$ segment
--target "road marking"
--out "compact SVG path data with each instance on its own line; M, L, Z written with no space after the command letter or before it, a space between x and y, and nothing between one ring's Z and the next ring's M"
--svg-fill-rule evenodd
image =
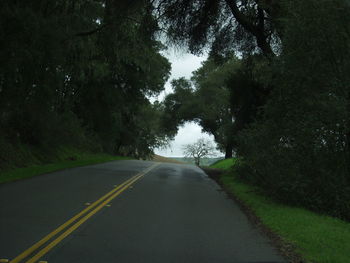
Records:
M91 205L86 208L72 218L70 219L62 225L50 233L31 247L26 250L22 253L12 260L11 259L10 263L17 263L19 262L28 256L37 249L48 241L53 237L63 230L79 218L85 214L96 206L106 198L112 194L117 190L120 188L120 187L114 189L96 201ZM120 185L121 187L134 178L135 176L126 181L122 184Z
M124 191L129 188L129 186L144 176L149 170L146 172L142 173L115 193L113 195L108 198L92 211L82 218L58 237L49 244L44 248L40 250L37 254L30 259L31 260L26 261L26 263L34 263L47 253L65 238L78 228L80 226L91 217L99 211L107 204L112 200L122 193ZM153 168L159 164L155 165L151 167Z
M42 253L43 250L48 248L51 244L51 247L46 251L48 251L53 247L59 242L72 232L93 215L112 200L126 189L133 183L135 182L154 168L160 164L158 163L153 165L135 175L116 187L112 190L90 205L73 217L53 231L29 248L8 263L18 263L27 257L51 239L84 215L95 207L97 206L97 208L81 219L60 236L43 249L31 259L27 263L31 262L35 262L48 252ZM54 243L57 240L63 236L57 243ZM40 258L36 256L40 254ZM32 259L35 257L35 260ZM68 233L65 235L63 234ZM55 244L52 246L53 243Z

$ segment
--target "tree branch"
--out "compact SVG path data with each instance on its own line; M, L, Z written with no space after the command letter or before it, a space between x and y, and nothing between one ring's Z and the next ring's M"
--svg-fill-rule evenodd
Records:
M273 56L274 54L269 43L267 41L267 37L265 36L264 27L264 12L262 8L258 6L258 21L259 21L257 25L254 25L239 9L235 0L225 0L226 4L230 7L231 12L239 24L245 29L256 37L257 44L264 54L268 56Z
M99 27L92 30L78 33L75 34L75 36L86 36L91 35L95 33L99 32L105 28L106 27L110 25L111 24L105 24L103 25L102 25Z
M257 33L258 28L254 24L250 22L247 18L239 9L237 5L235 0L225 0L231 11L231 12L239 24L241 25L248 31L254 35L258 34Z

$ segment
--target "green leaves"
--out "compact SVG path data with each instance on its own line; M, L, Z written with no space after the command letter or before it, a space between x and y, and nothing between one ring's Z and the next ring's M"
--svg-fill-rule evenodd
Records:
M274 59L265 81L274 87L264 107L264 116L251 127L240 134L239 146L241 154L245 157L246 165L251 173L245 178L264 187L267 193L277 199L296 205L303 206L317 211L346 219L350 218L348 201L350 197L349 184L350 165L349 158L349 147L347 143L349 122L349 91L348 87L349 75L343 72L350 70L350 55L348 46L350 42L349 23L344 23L344 13L350 14L350 8L342 1L333 0L317 1L311 0L306 2L282 1L285 14L283 22L283 51L280 56Z
M123 153L142 156L151 152L154 147L160 144L164 135L153 122L152 114L145 114L150 111L156 112L149 103L146 96L155 95L162 91L170 73L170 63L160 53L162 45L155 40L155 34L158 29L157 22L152 15L149 4L143 1L135 1L131 4L127 1L82 1L60 0L53 3L45 1L15 2L5 0L0 11L0 129L12 143L26 144L47 147L57 147L61 144L79 144L102 146L106 151L117 152L127 140L127 147L132 150ZM141 121L147 127L145 132L134 132L134 129L144 131Z

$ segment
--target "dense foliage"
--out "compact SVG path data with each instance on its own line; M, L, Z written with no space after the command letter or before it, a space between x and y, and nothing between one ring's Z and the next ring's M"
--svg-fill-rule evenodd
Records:
M347 1L338 0L306 1L238 1L230 0L196 1L175 0L162 2L158 10L164 10L165 24L171 40L180 41L194 51L206 46L210 48L209 58L193 75L192 81L186 80L191 88L177 88L165 99L165 109L191 109L193 114L189 116L178 114L177 122L181 124L189 119L197 121L204 130L214 134L218 131L226 130L224 138L230 138L234 149L241 161L236 165L238 174L242 179L261 186L264 192L281 201L337 216L344 219L350 220L350 74L350 6ZM187 90L187 94L181 100L181 94ZM225 117L221 114L226 111L230 113ZM235 51L239 58L232 55ZM208 129L209 125L216 129ZM215 135L217 142L222 144Z
M302 205L318 211L326 212L343 218L350 219L350 189L349 120L350 46L350 7L339 1L321 1L321 5L313 0L301 3L288 4L288 12L284 22L283 53L274 60L272 71L273 75L268 81L273 84L274 88L269 100L264 109L264 116L248 129L240 134L240 152L246 162L240 171L243 178L260 185L270 194L276 198L297 205Z
M83 147L93 150L143 157L151 153L153 148L163 144L167 139L166 134L162 133L157 122L159 108L148 101L147 96L158 94L162 89L169 75L170 63L159 53L164 47L154 38L158 28L147 1L123 1L101 0L17 1L4 0L1 5L0 14L0 165L4 166L19 154L34 150L46 153L61 146Z

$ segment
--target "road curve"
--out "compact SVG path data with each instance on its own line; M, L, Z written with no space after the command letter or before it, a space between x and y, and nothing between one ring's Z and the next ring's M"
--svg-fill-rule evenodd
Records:
M286 262L263 236L251 225L235 203L226 197L217 184L213 181L200 169L195 166L132 160L134 161L118 161L65 170L16 182L0 185L0 259L7 259L11 262L33 262L46 261L50 263L169 263L282 263ZM38 246L28 250L40 240L44 240Z

